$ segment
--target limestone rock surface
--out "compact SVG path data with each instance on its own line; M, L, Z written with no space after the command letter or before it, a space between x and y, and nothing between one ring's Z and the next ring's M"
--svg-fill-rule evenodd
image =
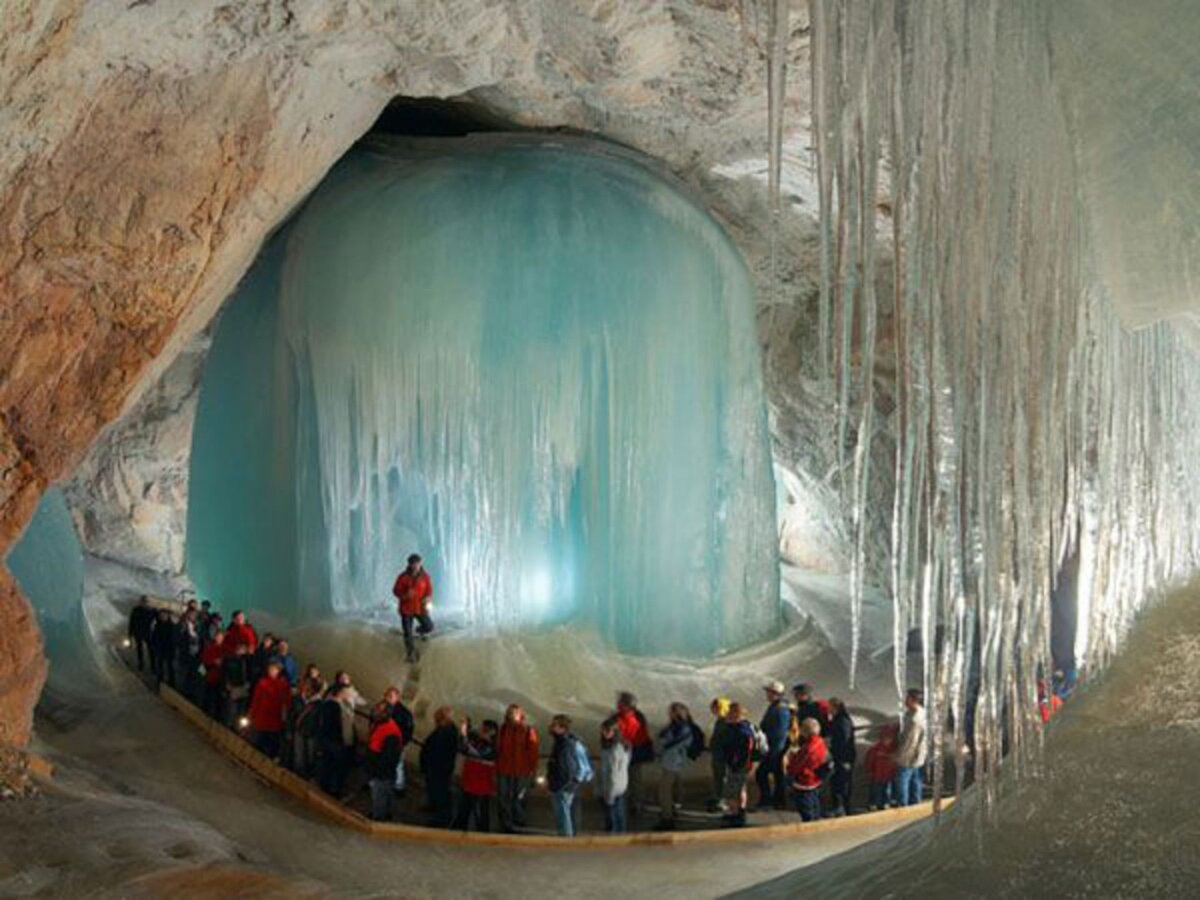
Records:
M14 0L0 18L0 442L0 553L19 536L44 488L72 473L101 429L135 404L230 293L264 239L371 123L391 97L467 97L519 125L582 129L634 146L662 161L707 197L720 217L761 206L766 120L764 39L756 5L728 0L670 0L647 4L596 0L443 0L439 2L362 2L358 0ZM9 578L0 579L0 740L24 740L44 670L34 618ZM795 0L790 44L789 145L805 146L807 41L804 4ZM134 542L162 530L161 507L140 502ZM737 236L744 249L756 228ZM128 533L111 539L130 547Z

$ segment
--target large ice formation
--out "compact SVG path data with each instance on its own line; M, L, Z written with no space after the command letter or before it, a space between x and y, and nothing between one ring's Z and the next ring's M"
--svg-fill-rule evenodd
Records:
M1096 242L1113 228L1081 187L1079 159L1095 157L1064 112L1072 87L1062 83L1046 38L1055 30L1046 4L948 1L917 4L813 4L813 90L823 235L821 338L841 421L836 442L859 549L869 488L877 350L896 374L897 445L891 559L896 640L919 628L936 771L935 790L942 789L942 748L974 742L976 774L996 772L1003 747L1023 749L1042 733L1036 712L1037 679L1050 672L1050 597L1061 568L1078 553L1078 661L1091 667L1104 662L1124 636L1140 606L1172 581L1195 574L1200 555L1196 526L1200 481L1190 474L1200 448L1200 365L1182 335L1164 322L1136 333L1124 331L1111 303L1123 284L1096 278ZM874 280L879 225L890 226L894 290L876 294ZM897 690L909 684L905 653L895 655ZM947 721L954 722L954 742L940 740Z
M477 628L534 626L565 621L591 626L625 652L701 656L773 635L781 624L774 528L774 496L751 284L737 251L701 206L629 154L582 141L494 137L452 141L374 142L342 161L295 220L273 240L222 316L202 385L192 455L187 566L201 594L232 604L354 615L390 607L389 587L408 550L422 551L438 585L437 608Z
M54 486L43 494L35 513L21 538L8 553L5 562L36 612L49 654L56 662L71 656L85 646L84 615L81 603L84 585L84 569L83 552L62 492Z

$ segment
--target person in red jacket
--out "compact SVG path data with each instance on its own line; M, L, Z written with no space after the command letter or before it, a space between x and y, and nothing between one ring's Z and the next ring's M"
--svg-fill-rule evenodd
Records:
M828 759L827 748L821 736L821 726L819 721L810 717L801 721L786 757L784 765L797 810L804 822L819 820L821 816L820 790L822 783L821 771Z
M239 647L245 646L250 654L254 653L258 646L258 638L252 626L248 624L244 613L240 610L233 613L231 623L227 629L224 644L224 656L231 656L237 653Z
M250 722L255 734L255 746L263 753L273 759L278 759L281 749L281 740L291 702L291 687L283 676L280 664L275 660L267 664L266 672L258 681L253 690L249 713Z
M1040 678L1037 681L1037 693L1039 710L1043 723L1047 724L1054 715L1060 710L1063 701L1056 692L1050 692L1047 696L1047 686L1044 679Z
M429 575L423 568L421 556L414 553L408 557L406 569L397 577L392 591L398 602L398 612L401 618L406 652L406 661L410 663L417 661L417 654L413 633L414 623L418 625L417 632L421 639L425 639L433 630L434 626L429 613L432 597L432 584Z
M471 731L467 719L460 723L460 751L463 756L461 776L461 802L454 826L468 832L473 820L478 831L490 832L490 801L496 794L496 740L498 729L497 723L491 720L485 720L478 731Z
M397 768L403 765L402 758L404 735L393 715L392 707L385 701L375 705L372 716L372 726L368 740L365 766L371 797L371 818L377 821L388 821L392 820Z
M511 704L506 710L505 719L498 732L496 768L499 803L499 818L501 830L509 834L525 826L525 798L537 773L539 761L539 736L537 730L526 722L525 713L521 705Z
M223 687L221 666L224 654L223 644L226 633L218 628L209 642L205 644L201 652L201 663L204 669L204 709L214 720L223 721L222 708Z
M618 695L615 716L623 740L631 749L627 795L629 816L635 815L641 810L644 792L643 779L644 764L654 761L653 739L650 733L646 719L637 707L636 697L631 692L622 692Z
M865 767L869 783L869 810L886 809L892 802L892 786L897 773L895 755L898 727L897 723L889 723L882 730L878 739L866 752Z

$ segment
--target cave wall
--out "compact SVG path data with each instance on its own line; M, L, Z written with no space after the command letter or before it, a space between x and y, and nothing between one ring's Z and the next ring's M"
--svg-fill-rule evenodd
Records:
M43 490L74 470L102 428L130 409L209 319L248 266L264 238L368 127L391 96L470 96L521 125L564 125L605 135L658 157L703 192L714 168L764 156L766 105L760 25L734 0L636 5L601 2L457 2L374 5L337 0L266 0L233 4L62 0L7 8L0 29L0 290L0 550L6 549L24 529ZM25 741L46 669L36 622L8 573L0 575L0 741ZM808 51L802 4L797 3L789 55L799 65ZM806 81L792 77L788 121L800 125L806 106ZM761 193L761 179L751 173L737 189Z

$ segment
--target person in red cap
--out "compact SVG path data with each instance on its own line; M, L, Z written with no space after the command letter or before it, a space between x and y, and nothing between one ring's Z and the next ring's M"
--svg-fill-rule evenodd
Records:
M432 596L432 584L429 575L423 568L421 555L414 553L408 557L406 569L397 577L392 591L398 602L398 611L402 621L407 662L411 663L417 661L417 654L414 638L414 623L417 623L417 634L423 639L433 631L434 627L429 612Z

